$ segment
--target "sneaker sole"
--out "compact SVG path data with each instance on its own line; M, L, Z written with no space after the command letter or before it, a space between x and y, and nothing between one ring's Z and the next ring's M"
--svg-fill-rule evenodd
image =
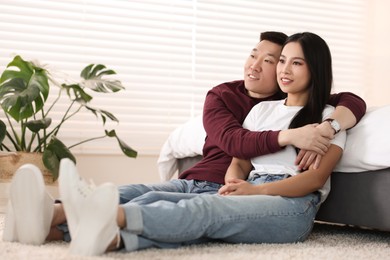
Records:
M7 206L6 214L5 219L4 229L3 236L3 241L11 242L15 242L18 241L17 234L15 219L15 215L14 214L12 205L10 200L9 199Z
M44 218L45 190L43 178L39 169L35 166L27 163L18 169L14 176L10 186L10 199L13 210L14 221L17 237L19 242L27 244L38 245L42 244L45 240L47 235L45 231Z
M79 178L76 166L70 159L62 159L60 163L60 168L59 172L60 172L58 181L59 183L59 192L63 207L64 207L65 215L67 220L70 236L73 237L76 231L78 220L77 210L73 207L72 202L73 201L72 194L72 189L75 187L68 186L75 182L74 180Z

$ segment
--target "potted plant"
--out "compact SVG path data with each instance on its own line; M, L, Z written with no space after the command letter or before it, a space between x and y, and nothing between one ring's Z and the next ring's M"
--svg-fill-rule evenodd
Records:
M69 149L83 143L105 137L116 137L121 150L126 156L136 158L137 152L130 147L119 138L114 130L104 130L103 136L91 137L81 142L67 146L57 137L62 125L82 110L87 110L101 119L104 127L107 120L119 122L115 116L107 111L95 108L90 105L93 98L91 92L110 93L117 92L124 89L120 81L108 78L110 75L117 74L112 70L108 69L103 65L90 64L81 71L79 82L70 82L65 78L61 84L55 79L50 71L36 62L26 61L16 55L3 72L0 79L0 103L6 119L0 119L0 151L7 152L13 151L17 152L38 153L42 154L43 165L51 172L53 180L58 179L59 163L62 158L69 158L76 163L76 159ZM61 120L55 124L49 114L56 109L57 102L65 92L69 100L69 106L63 113ZM48 101L50 90L53 86L59 87L59 95L52 101Z

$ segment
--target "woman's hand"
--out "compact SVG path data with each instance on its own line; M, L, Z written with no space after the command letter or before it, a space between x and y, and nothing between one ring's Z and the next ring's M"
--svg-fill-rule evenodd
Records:
M224 186L219 189L218 193L221 195L248 195L259 194L257 188L255 188L259 186L256 186L244 180L240 179L230 179Z
M300 171L309 169L309 168L312 164L314 169L318 169L319 166L321 161L322 157L321 155L312 151L302 150L300 150L296 158L295 163Z

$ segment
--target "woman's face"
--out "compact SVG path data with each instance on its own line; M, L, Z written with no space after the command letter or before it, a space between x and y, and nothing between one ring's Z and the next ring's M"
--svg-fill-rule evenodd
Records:
M306 93L310 82L310 72L303 53L301 46L298 42L290 42L284 46L279 61L277 65L277 79L279 86L283 92L293 94Z

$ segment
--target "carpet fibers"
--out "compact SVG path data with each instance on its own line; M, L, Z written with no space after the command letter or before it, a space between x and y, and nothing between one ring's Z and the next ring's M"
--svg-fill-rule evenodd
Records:
M294 244L237 244L215 243L200 245L183 247L176 249L151 249L132 252L121 252L109 253L99 257L84 257L72 256L67 253L68 244L64 242L52 242L39 246L24 245L17 243L3 242L0 238L0 259L78 259L82 260L87 259L135 259L188 260L217 260L221 259L226 260L235 259L239 260L266 259L339 259L368 259L372 260L377 259L390 259L390 232L383 232L343 226L331 225L316 223L312 233L306 242ZM4 223L4 214L0 214L0 237L2 238Z

